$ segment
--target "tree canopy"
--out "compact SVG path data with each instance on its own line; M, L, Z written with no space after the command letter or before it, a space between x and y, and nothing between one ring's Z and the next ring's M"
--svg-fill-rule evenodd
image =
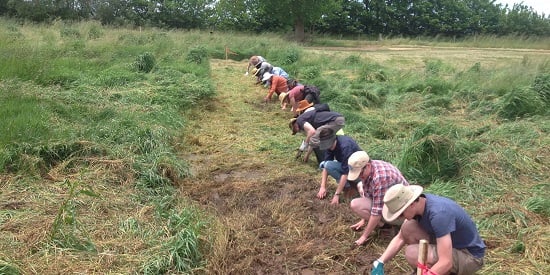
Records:
M516 4L512 6L496 4L494 0L292 0L273 1L269 0L30 0L24 1L0 0L0 15L35 22L46 22L58 19L67 20L99 20L102 24L119 25L150 26L163 28L231 30L255 32L288 32L293 31L298 41L303 41L306 33L321 33L341 35L378 35L433 36L440 35L456 37L478 34L505 35L514 34L544 36L550 36L550 15L536 13L531 7L521 4Z

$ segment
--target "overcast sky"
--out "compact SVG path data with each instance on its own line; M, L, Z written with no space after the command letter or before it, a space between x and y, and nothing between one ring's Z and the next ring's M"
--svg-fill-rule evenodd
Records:
M540 14L544 13L546 17L547 16L550 15L550 0L500 0L496 0L495 3L499 3L503 4L503 7L506 3L511 8L512 8L514 3L519 3L523 2L523 4L527 6L531 6L538 14Z

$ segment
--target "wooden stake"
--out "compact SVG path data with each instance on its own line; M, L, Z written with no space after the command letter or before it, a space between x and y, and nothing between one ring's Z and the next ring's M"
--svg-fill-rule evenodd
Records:
M228 59L228 55L236 55L238 54L232 51L226 46L225 47L225 57L226 61Z
M428 241L423 239L419 241L419 245L418 260L419 263L425 266L426 264L427 257L428 253ZM422 268L418 267L417 268L417 275L422 275Z

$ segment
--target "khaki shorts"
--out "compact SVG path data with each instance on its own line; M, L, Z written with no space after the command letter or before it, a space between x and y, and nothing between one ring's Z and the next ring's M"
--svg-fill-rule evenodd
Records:
M483 265L483 258L476 258L466 249L453 249L453 266L450 272L459 275L468 275L473 274L480 269ZM435 244L430 244L434 252L434 257L436 262L438 261L437 248Z

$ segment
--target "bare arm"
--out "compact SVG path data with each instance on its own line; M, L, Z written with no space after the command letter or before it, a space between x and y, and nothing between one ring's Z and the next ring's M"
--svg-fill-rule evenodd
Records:
M273 95L275 92L276 88L276 84L272 82L270 87L268 93L264 99L266 102L271 100Z
M306 134L306 143L309 144L311 138L315 133L315 129L309 122L305 122L303 127Z
M360 238L354 242L358 245L361 245L367 240L369 236L374 230L381 220L381 216L379 214L378 216L370 215L367 225L364 230Z
M341 194L343 191L345 187L345 185L347 181L347 174L342 174L338 183L335 194ZM339 202L339 196L335 195L332 200L331 203L332 204L338 204Z
M379 259L383 262L386 263L392 259L405 245L405 241L403 238L402 233L400 230L399 233L394 237L385 250Z
M320 189L317 195L318 198L321 199L325 198L326 194L326 183L328 176L328 171L325 169L323 169L322 173L321 184Z
M450 233L443 236L444 237L437 238L437 247L438 261L429 269L438 274L445 274L449 273L452 268L453 263L452 254L452 241ZM433 261L433 259L429 259Z

